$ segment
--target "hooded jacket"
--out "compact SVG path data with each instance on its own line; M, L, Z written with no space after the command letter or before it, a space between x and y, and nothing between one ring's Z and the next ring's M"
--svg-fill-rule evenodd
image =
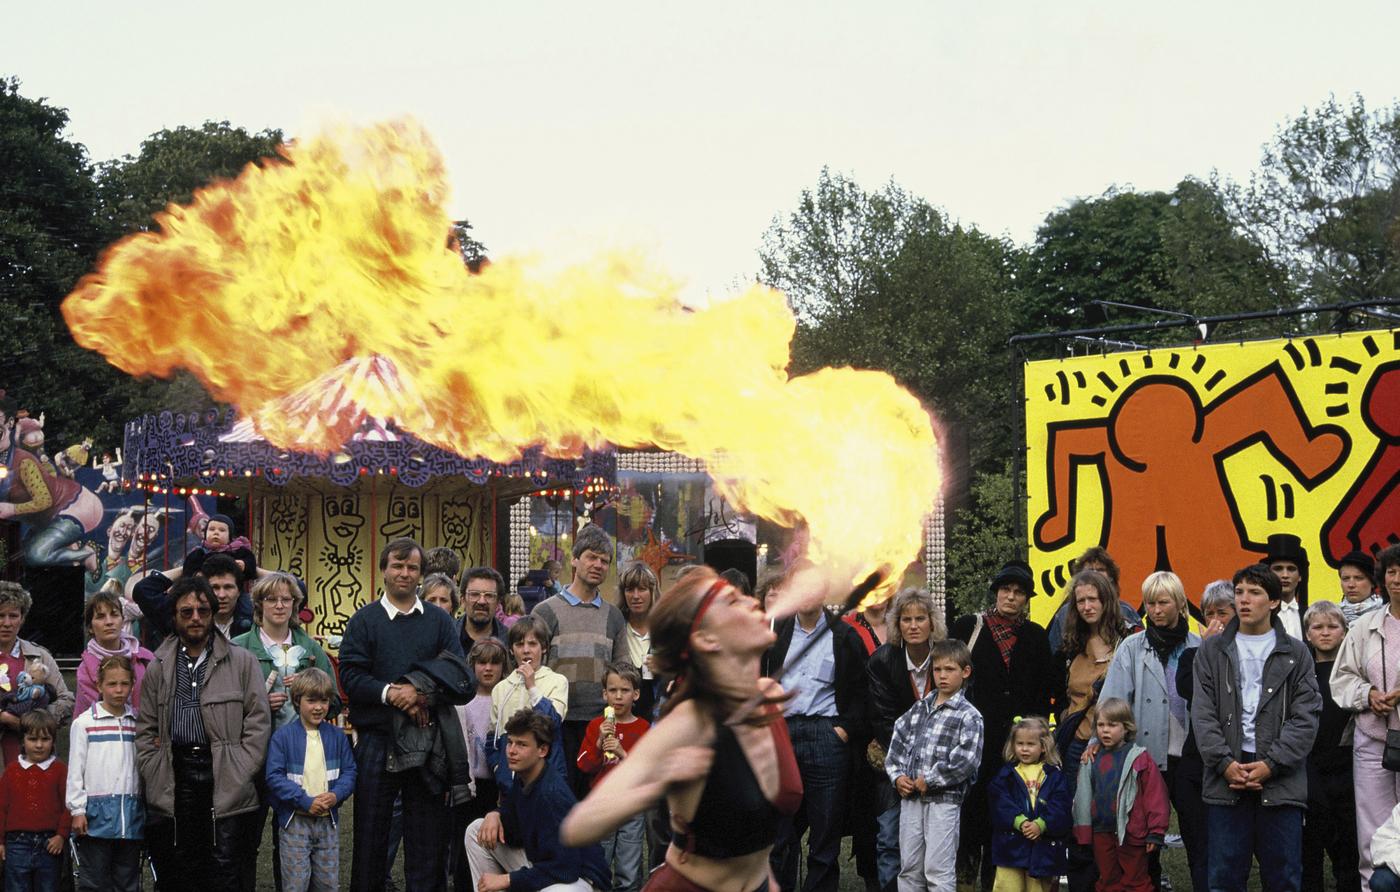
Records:
M1306 764L1316 736L1322 705L1312 659L1306 645L1288 635L1276 614L1271 620L1275 646L1266 659L1261 678L1261 690L1255 718L1255 754L1272 772L1263 785L1260 802L1265 806L1291 806L1306 808L1308 795ZM1206 803L1225 806L1238 804L1240 793L1229 788L1223 774L1230 763L1242 761L1242 712L1238 645L1239 619L1234 618L1223 632L1201 643L1194 660L1194 687L1191 712L1193 727L1205 769L1202 797Z
M270 735L271 721L265 686L258 662L249 651L231 645L220 633L212 631L207 645L209 652L204 684L199 696L200 712L212 754L214 779L213 816L218 819L251 811L260 805L254 779L262 770ZM145 677L137 724L136 751L150 811L173 817L175 781L170 727L175 690L178 638L170 637L159 647Z

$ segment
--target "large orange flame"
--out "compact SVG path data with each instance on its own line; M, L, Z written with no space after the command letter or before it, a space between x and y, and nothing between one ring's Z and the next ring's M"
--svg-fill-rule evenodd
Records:
M788 526L805 521L811 535L808 555L837 587L884 566L897 575L918 554L923 519L937 498L940 478L932 421L916 399L883 373L832 368L792 379L786 373L795 321L781 294L759 287L699 311L681 306L674 283L629 255L611 254L563 271L527 259L504 259L471 276L447 241L444 162L423 129L403 122L325 136L284 148L286 163L248 167L236 180L216 184L157 216L160 232L136 234L116 244L62 305L75 339L129 373L165 375L187 367L217 399L235 404L270 442L284 448L330 452L341 445L348 431L330 420L287 411L290 404L316 411L316 400L280 401L354 358L387 357L405 385L398 393L368 385L354 396L364 410L447 450L506 462L527 445L542 444L554 454L576 453L584 445L657 446L707 460L722 492L733 504Z

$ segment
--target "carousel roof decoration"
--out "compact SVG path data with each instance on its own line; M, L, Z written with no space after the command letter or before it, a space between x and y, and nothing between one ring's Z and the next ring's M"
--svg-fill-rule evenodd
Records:
M332 431L343 445L331 455L276 448L258 434L256 418L237 418L232 409L188 414L168 411L127 422L124 441L123 478L153 489L181 485L217 489L231 478L252 478L257 482L282 487L297 481L318 480L336 487L352 487L363 477L391 476L406 486L420 487L437 478L463 479L478 485L517 479L529 489L565 489L587 491L611 486L616 476L616 454L610 449L585 451L577 458L547 457L539 447L523 450L518 460L503 464L447 451L397 429L393 419L366 412L364 405L405 405L418 398L415 390L386 357L356 357L259 411L295 419L303 432L299 440L310 443Z

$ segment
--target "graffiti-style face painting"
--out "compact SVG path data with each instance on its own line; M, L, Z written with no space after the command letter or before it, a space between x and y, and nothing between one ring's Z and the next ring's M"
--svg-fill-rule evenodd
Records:
M1275 532L1299 535L1308 551L1335 567L1343 554L1354 549L1374 551L1400 535L1400 494L1393 483L1400 475L1400 331L1128 353L1031 363L1026 368L1027 476L1029 547L1039 591L1058 594L1069 579L1069 564L1089 546L1104 546L1122 568L1122 596L1132 604L1140 599L1140 582L1154 570L1170 570L1180 575L1194 604L1207 584L1263 557L1265 540ZM1043 598L1032 605L1041 618L1059 605L1059 598ZM1341 592L1321 589L1311 596L1336 600Z

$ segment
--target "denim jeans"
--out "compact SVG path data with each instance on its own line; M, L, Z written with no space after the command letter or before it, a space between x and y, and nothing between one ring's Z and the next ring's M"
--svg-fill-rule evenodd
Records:
M1379 866L1374 869L1370 881L1371 892L1400 892L1400 877L1387 866Z
M801 886L802 892L835 892L839 885L839 858L844 816L847 806L846 791L850 765L849 748L835 732L835 719L827 717L793 717L786 719L804 791L802 804L794 815L782 820L771 859L774 874L783 890L798 890L798 869L801 858L801 836L810 828L808 843L807 875Z
M30 892L34 890L56 890L59 857L48 853L46 847L49 840L54 834L50 832L13 831L5 834L4 892Z
M877 838L876 836L878 881L882 889L886 889L897 880L900 870L900 848L899 844L900 818L900 807L897 800L894 806L877 814Z
M1259 793L1241 793L1238 804L1231 806L1207 804L1209 876L1209 892L1245 892L1252 859L1259 861L1262 892L1299 892L1302 870L1301 855L1304 809L1293 806L1262 806Z
M642 886L643 843L646 831L646 814L639 814L628 820L612 834L602 840L604 859L612 872L612 892L637 892Z

